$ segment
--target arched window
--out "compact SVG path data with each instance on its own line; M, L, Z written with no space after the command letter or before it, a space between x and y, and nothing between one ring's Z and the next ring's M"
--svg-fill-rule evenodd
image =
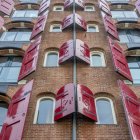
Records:
M90 56L91 60L91 66L96 67L105 67L105 60L103 52L98 51L94 51L92 52L91 53L91 58Z
M0 56L0 83L16 83L17 81L21 66L22 62L22 57L16 56Z
M54 99L50 97L42 97L44 98L40 98L37 103L35 115L34 124L47 124L54 123L54 110L55 106Z
M6 102L0 101L0 133L2 128L2 127L7 114L8 106L8 104Z
M94 24L88 24L87 27L87 32L99 32L99 30L98 25Z
M50 51L52 52L47 52L45 56L44 66L47 67L57 67L58 65L58 52L54 51Z
M64 11L64 6L58 5L57 5L53 7L53 11Z
M50 32L62 32L62 25L60 24L54 24L50 26Z
M100 97L95 99L96 101L96 106L97 114L98 122L96 123L101 124L115 124L117 123L116 120L114 109L112 100L108 98L104 97Z
M84 11L95 11L95 7L94 6L89 4L90 5L85 5L85 7Z

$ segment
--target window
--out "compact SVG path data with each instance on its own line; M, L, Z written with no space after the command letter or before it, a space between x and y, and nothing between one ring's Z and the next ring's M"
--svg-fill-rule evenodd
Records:
M52 26L51 24L50 31L51 32L62 32L62 26L59 24L53 24Z
M21 66L22 62L22 57L14 56L4 56L2 57L1 55L0 60L0 83L8 83L6 82L11 83L16 83L17 81Z
M87 32L99 32L99 29L97 25L93 24L88 24L87 27Z
M45 56L44 66L49 67L57 67L58 65L58 52L52 51L51 52L47 52Z
M95 11L95 7L91 5L86 5L84 11Z
M133 29L135 30L130 29L126 30L121 29L119 30L118 31L121 44L122 43L140 43L140 30L138 29Z
M90 59L91 62L91 66L96 67L105 67L105 63L104 54L101 52L97 51L93 51L92 53L91 51L91 58L90 56L91 60Z
M36 111L35 115L34 124L49 124L54 122L54 107L55 109L54 99L50 97L42 97L44 98L40 98L37 103Z
M128 58L127 56L128 65L133 79L133 83L136 84L140 84L140 56L132 56L134 57L130 56Z
M4 121L6 118L8 108L8 104L6 102L0 101L0 133L4 122Z
M130 18L135 19L133 18L137 19L138 17L135 11L111 11L113 19L114 18Z
M115 124L117 123L116 120L114 109L112 100L108 98L104 97L98 97L100 98L96 98L96 104L97 116L97 120L98 120L97 124Z
M53 9L53 11L64 11L64 7L62 6L54 6Z
M1 36L0 41L30 41L30 38L32 30L28 29L14 29L10 30L8 32L4 32Z
M18 1L25 2L29 2L27 3L31 2L35 2L35 3L40 1L41 2L43 0L20 0Z
M125 2L129 2L129 0L108 0L106 1L113 2L118 2L116 3L120 2L118 3Z
M34 17L34 18L38 16L38 10L18 10L14 11L14 12L12 16L14 18L15 18L28 17L26 18L30 17L30 18Z

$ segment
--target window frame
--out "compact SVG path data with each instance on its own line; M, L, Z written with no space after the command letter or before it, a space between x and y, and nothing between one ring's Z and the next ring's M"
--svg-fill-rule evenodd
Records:
M99 28L97 24L87 24L87 32L90 33L94 33L99 32ZM95 27L96 31L95 32L89 31L89 27Z
M95 6L93 5L85 5L84 10L84 11L88 12L92 12L95 11ZM88 7L92 7L92 10L85 9Z
M97 114L97 118L98 122L97 120L96 124L105 125L115 125L113 124L117 125L117 120L114 106L112 99L111 99L107 97L96 97L95 100L95 106ZM99 118L98 112L97 103L96 104L97 100L101 100L100 99L104 100L108 100L110 102L112 114L113 119L114 123L110 124L101 124Z
M44 96L40 98L37 100L35 111L34 117L33 124L39 125L43 125L54 124L55 123L54 119L55 111L55 99L53 97L47 96L46 97ZM39 124L37 123L38 113L40 102L40 101L44 99L49 99L53 101L53 105L52 118L52 122L50 123Z
M60 12L64 11L64 6L60 5L57 5L53 6L53 11L57 11ZM56 10L57 8L61 8L61 10Z
M98 68L102 67L106 67L106 63L104 53L100 51L91 51L90 54L90 67ZM102 66L93 66L92 63L93 63L92 59L92 55L94 55L95 54L102 56L101 57L102 62Z
M52 24L50 27L50 32L54 32L57 33L62 32L62 25L61 24ZM57 27L59 25L60 29L60 31L54 31L53 29L56 25Z
M48 51L45 53L44 62L43 66L46 68L54 68L52 67L56 68L54 67L59 67L59 52L57 51ZM49 53L50 54L51 53L56 53L58 55L57 66L47 66L46 64L48 57L47 59Z

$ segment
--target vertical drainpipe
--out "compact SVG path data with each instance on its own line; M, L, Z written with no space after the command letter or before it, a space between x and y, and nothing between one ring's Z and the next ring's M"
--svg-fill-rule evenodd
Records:
M73 118L72 123L72 140L76 140L77 139L76 135L77 137L77 76L76 72L77 68L76 62L76 58L75 54L76 50L76 31L75 16L75 9L76 11L75 6L75 0L73 0L73 45L74 53L73 68L73 76L74 90L75 104L75 113L74 111L73 116L72 120Z

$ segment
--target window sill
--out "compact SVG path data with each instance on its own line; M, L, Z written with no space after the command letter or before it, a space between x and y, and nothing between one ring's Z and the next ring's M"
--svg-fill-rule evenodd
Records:
M119 124L115 123L117 124L103 124L95 123L95 125L104 126L117 126Z

